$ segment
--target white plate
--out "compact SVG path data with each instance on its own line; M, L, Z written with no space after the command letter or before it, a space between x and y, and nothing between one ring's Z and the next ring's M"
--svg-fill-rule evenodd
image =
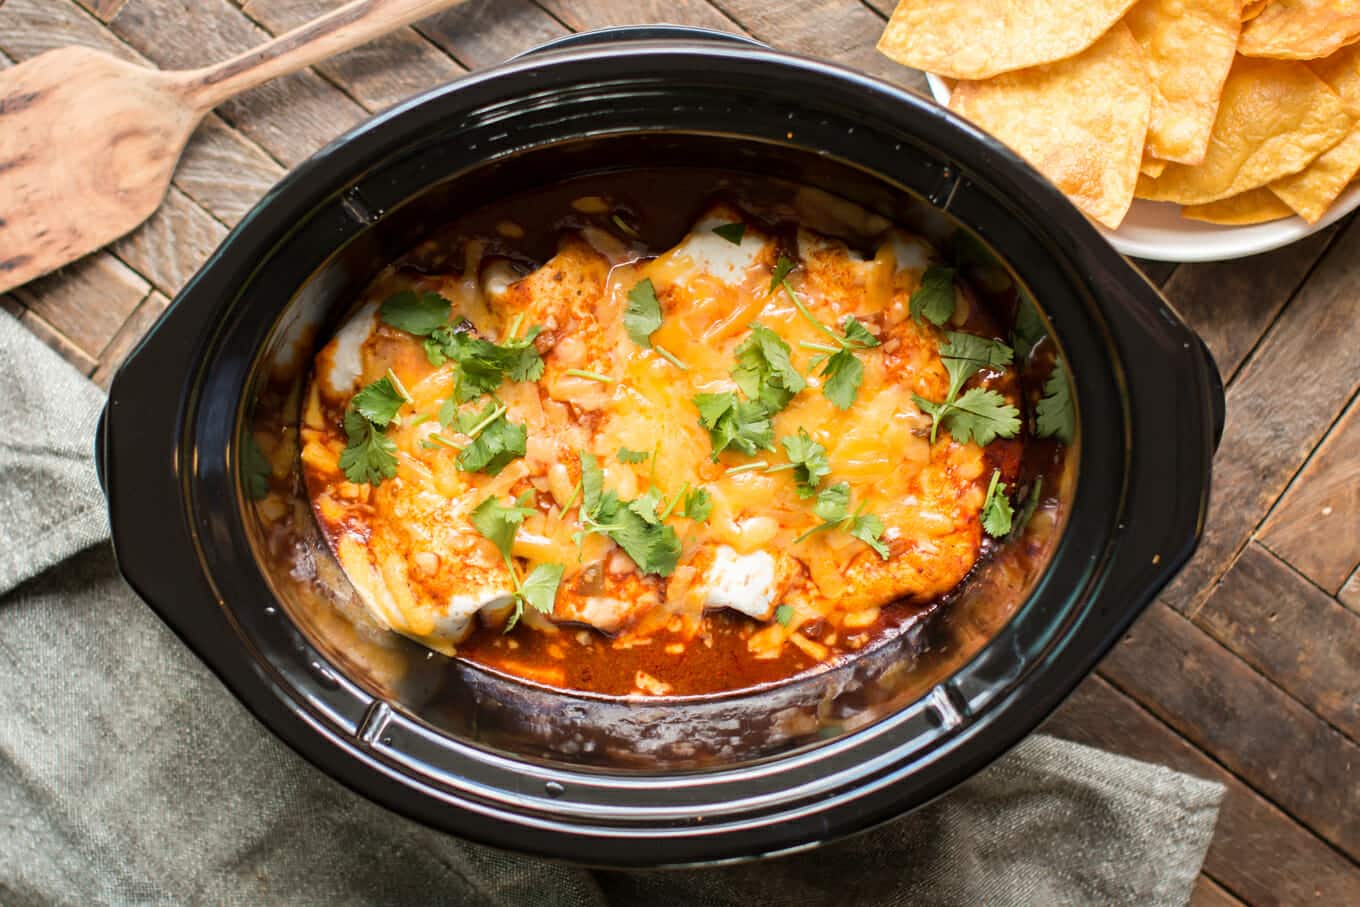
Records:
M1345 190L1321 220L1311 225L1297 216L1266 223L1244 226L1223 226L1182 218L1177 204L1135 199L1121 226L1113 231L1097 225L1115 248L1125 255L1155 260L1185 262L1224 260L1265 252L1285 245L1325 228L1360 206L1360 182ZM931 92L937 102L947 106L951 88L935 74L926 74Z

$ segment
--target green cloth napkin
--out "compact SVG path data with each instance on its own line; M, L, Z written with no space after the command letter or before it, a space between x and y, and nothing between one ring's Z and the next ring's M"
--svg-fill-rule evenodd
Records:
M1223 787L1168 770L1037 734L947 796L885 827L815 851L735 867L650 873L591 871L505 853L436 832L380 809L312 768L261 727L125 585L116 572L92 462L93 425L103 398L90 383L0 311L0 416L9 430L0 435L0 854L0 902L9 905L287 904L348 905L706 905L1177 905L1186 903L1214 827Z

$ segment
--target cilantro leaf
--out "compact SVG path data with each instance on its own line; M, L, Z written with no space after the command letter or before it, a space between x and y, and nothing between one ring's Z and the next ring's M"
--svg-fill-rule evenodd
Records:
M397 470L396 444L386 433L351 407L346 413L344 420L344 428L347 438L347 444L339 459L339 465L348 480L357 484L366 483L377 486L385 480L395 477Z
M864 503L854 514L850 512L851 489L847 482L839 482L822 490L818 495L814 511L824 522L804 533L795 540L795 544L817 533L834 529L842 529L869 546L884 559L888 559L889 551L880 539L886 528L877 515L863 513Z
M699 411L700 424L709 431L712 447L712 458L715 462L721 453L731 447L749 456L761 449L774 450L774 433L769 411L759 401L739 399L734 392L715 394L698 394L692 399Z
M713 509L713 503L710 495L704 488L698 488L685 495L681 516L699 522L707 520Z
M599 510L603 495L603 472L595 456L581 449L578 453L581 466L581 479L583 496L582 501L582 511L587 514L593 514Z
M924 323L922 319L940 327L951 319L955 310L954 280L955 269L940 265L930 265L923 274L921 284L911 295L909 305L910 316L919 324Z
M830 523L836 523L845 519L849 513L849 505L851 497L851 490L848 482L841 481L824 489L817 495L814 511L823 521Z
M1036 511L1041 498L1043 483L1043 476L1037 476L1019 513L1015 518L1011 532L1011 538L1019 537Z
M829 474L830 470L825 447L810 436L804 428L800 427L797 436L786 436L781 439L781 443L794 467L794 475L799 496L805 498L814 495L823 476Z
M782 626L788 627L794 615L794 611L793 607L787 604L781 604L774 610L774 620Z
M549 613L553 611L556 596L564 571L564 564L544 563L534 567L521 584L519 597L542 613Z
M1018 434L1021 427L1018 410L996 391L973 387L952 403L935 404L913 394L914 400L921 409L937 418L937 424L943 425L957 442L967 443L971 440L984 447L998 437L1009 438Z
M991 478L981 512L982 527L987 534L999 539L1011 533L1013 521L1013 508L1006 494L1007 485L1000 481L1001 475L1000 469L995 469Z
M795 395L806 387L806 381L793 365L790 358L790 346L772 330L757 323L751 323L749 336L735 349L738 365L730 374L747 398L760 401L771 414L784 410Z
M382 304L380 311L382 321L391 326L419 336L427 336L446 325L451 309L451 303L438 293L428 292L419 294L407 289L388 297Z
M1018 294L1018 300L1012 332L1012 339L1017 355L1022 359L1027 358L1034 347L1047 335L1047 331L1036 305L1030 294L1021 287Z
M740 245L744 236L746 225L742 222L734 222L721 225L713 228L712 232L727 241L735 245Z
M483 472L494 477L514 460L525 455L527 448L527 430L524 425L511 422L502 411L500 416L485 424L472 442L461 451L457 459L457 469L467 472ZM498 407L490 404L483 412L483 423ZM460 429L466 414L459 413Z
M645 493L627 504L628 509L640 517L647 523L654 526L659 525L661 521L658 511L663 502L660 492L653 486Z
M848 410L854 402L863 379L863 365L851 349L842 349L829 357L823 366L821 374L825 379L822 390L824 395L833 405L842 410Z
M646 461L651 455L650 452L632 450L626 447L620 447L616 455L617 460L621 463L626 464L639 464Z
M253 432L243 431L239 467L247 497L253 500L260 500L267 496L269 491L269 479L272 472L272 466L259 447Z
M623 319L625 329L629 337L640 346L651 347L651 336L661 325L663 320L660 304L652 281L647 277L636 284L628 293L626 310Z
M1071 444L1075 430L1075 416L1070 387L1064 363L1060 360L1055 360L1052 370L1044 386L1045 396L1039 400L1036 410L1036 433L1042 437L1054 437L1065 444Z
M354 395L350 404L359 414L378 427L386 427L393 419L406 400L387 376L367 385Z
M854 517L848 532L851 536L862 541L877 553L882 559L887 560L889 556L889 550L886 545L882 543L881 538L885 530L884 524L878 516L871 514L861 514Z
M436 329L425 342L425 351L430 362L437 366L453 360L460 368L454 395L459 404L496 391L506 377L515 382L536 381L543 375L544 362L532 342L541 331L541 326L532 327L524 337L498 344L472 335L470 326L465 321L455 328L443 327Z
M458 401L454 397L450 397L442 402L438 412L438 422L442 428L447 428L457 420L459 415Z
M951 379L948 399L955 398L965 382L984 368L1003 369L1013 361L1013 350L1002 342L962 332L947 331L939 350L942 361Z
M776 265L773 271L769 289L772 293L785 279L795 266L793 261L781 255L777 260Z
M847 315L842 323L842 330L844 334L844 343L849 346L864 349L878 347L881 342L857 319L851 315Z
M605 535L616 543L643 572L669 576L675 569L681 550L681 543L673 527L652 521L637 511L647 512L646 504L633 509L641 500L624 503L611 492L601 496L599 506L587 516L584 522L585 530Z
M533 507L528 506L533 492L527 492L507 505L503 505L493 496L488 496L470 513L470 521L478 532L493 543L509 564L515 534L526 518L536 512Z

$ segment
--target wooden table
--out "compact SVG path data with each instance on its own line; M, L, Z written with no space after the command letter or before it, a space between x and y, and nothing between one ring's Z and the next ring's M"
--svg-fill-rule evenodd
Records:
M1202 265L1147 264L1145 270L1208 342L1228 383L1228 422L1216 465L1214 500L1204 540L1196 558L1099 669L1046 725L1046 731L1220 781L1229 789L1195 896L1195 904L1360 904L1360 487L1360 223L1351 219L1289 248L1244 261ZM191 142L163 207L146 225L111 248L0 299L0 303L96 382L103 382L222 238L269 186L334 135L399 99L573 30L664 20L746 33L779 47L828 58L920 90L923 78L878 56L872 48L893 0L473 0L457 9L319 67L251 92L211 115ZM0 68L67 44L85 44L167 68L196 66L235 54L336 4L332 0L0 0Z

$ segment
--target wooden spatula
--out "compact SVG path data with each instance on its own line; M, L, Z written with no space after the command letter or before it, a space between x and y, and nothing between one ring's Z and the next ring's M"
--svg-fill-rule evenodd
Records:
M74 47L50 51L0 73L0 294L97 249L133 229L154 212L164 195L181 152L195 126L209 110L231 96L344 51L453 4L460 0L357 0L256 49L216 65L190 71L162 71L134 65L93 49Z

